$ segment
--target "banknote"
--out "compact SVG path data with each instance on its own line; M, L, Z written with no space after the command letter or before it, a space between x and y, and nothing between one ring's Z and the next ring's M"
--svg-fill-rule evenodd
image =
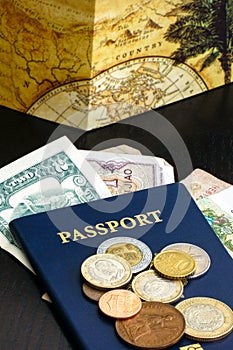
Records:
M216 234L221 241L228 252L233 258L233 185L224 190L208 197L198 200L197 204L200 209Z
M194 199L197 200L207 197L215 193L222 191L222 190L231 186L232 185L228 183L199 168L196 168L193 172L180 182L186 186L186 187Z
M139 155L141 154L140 150L139 150L135 148L125 144L122 144L117 146L108 148L101 150L101 151L113 153L120 154L132 154Z
M140 155L130 154L117 154L108 152L79 150L83 156L95 170L98 173L109 189L112 195L117 195L157 186L174 182L174 169L168 162L161 158L157 157Z
M27 267L32 270L32 268L25 255L15 242L9 230L8 224L12 219L40 212L77 204L111 196L109 191L105 184L66 136L52 142L0 169L0 246L22 262Z
M161 158L157 157L139 155L140 151L135 150L131 147L123 145L120 147L114 147L100 151L93 151L79 150L83 156L101 177L109 188L112 194L121 194L127 192L174 182L174 169L167 161ZM48 294L44 293L41 299L48 302L52 302Z

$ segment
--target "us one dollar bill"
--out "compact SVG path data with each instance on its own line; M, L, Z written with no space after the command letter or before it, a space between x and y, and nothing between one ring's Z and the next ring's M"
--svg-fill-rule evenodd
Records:
M9 230L9 222L14 219L28 215L63 207L92 201L97 199L109 197L111 194L105 184L68 138L64 136L44 146L0 169L0 246L11 254L31 270L33 270L28 260L23 252L16 244Z
M132 154L119 154L101 151L90 151L80 150L81 153L100 176L109 189L112 195L117 195L136 191L165 184L174 183L174 169L169 163L162 158L158 157Z

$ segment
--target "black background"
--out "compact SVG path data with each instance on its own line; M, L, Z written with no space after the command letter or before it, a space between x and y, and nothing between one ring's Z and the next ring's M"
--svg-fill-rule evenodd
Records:
M233 84L224 86L178 102L159 108L156 112L152 111L128 119L118 123L88 132L47 121L18 112L0 106L0 123L1 127L0 148L1 155L0 160L1 167L61 136L67 135L78 148L98 150L124 143L141 150L142 154L155 155L164 158L174 166L176 180L180 180L187 176L192 169L201 168L227 182L233 183ZM42 289L37 278L9 254L0 249L0 322L1 326L0 339L0 349L62 350L72 349L67 333L61 325L52 306L41 300ZM186 162L186 156L180 148L177 152L177 140L174 139L174 146L172 150L167 148L165 143L159 141L160 131L161 126L158 122L157 113L170 123L170 128L163 130L164 136L172 143L170 130L175 130L182 139L190 157L192 163Z

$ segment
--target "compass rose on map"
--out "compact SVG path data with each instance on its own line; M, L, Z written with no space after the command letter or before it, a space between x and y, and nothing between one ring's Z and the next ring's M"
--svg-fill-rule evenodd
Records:
M103 72L90 80L81 80L67 83L56 88L48 92L39 99L28 109L27 113L52 120L62 124L78 127L82 129L87 130L99 127L119 121L133 115L139 114L152 108L156 108L191 96L206 91L208 88L200 76L189 66L185 64L177 64L171 58L154 56L131 60L115 66Z

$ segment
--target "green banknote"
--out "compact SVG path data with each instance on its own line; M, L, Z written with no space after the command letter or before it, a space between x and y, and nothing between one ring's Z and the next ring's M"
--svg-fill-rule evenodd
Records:
M197 204L208 222L222 243L228 252L233 258L233 217L228 211L213 200L214 196L211 196L197 201ZM221 194L230 190L226 190L219 193ZM232 193L232 188L230 188L230 189ZM231 202L232 204L232 199Z
M111 195L106 185L92 167L88 163L68 138L64 136L52 142L0 169L0 243L1 247L13 255L27 267L32 270L31 266L25 255L15 242L10 232L8 224L13 219L24 216L59 208L92 201L101 198L105 198Z

